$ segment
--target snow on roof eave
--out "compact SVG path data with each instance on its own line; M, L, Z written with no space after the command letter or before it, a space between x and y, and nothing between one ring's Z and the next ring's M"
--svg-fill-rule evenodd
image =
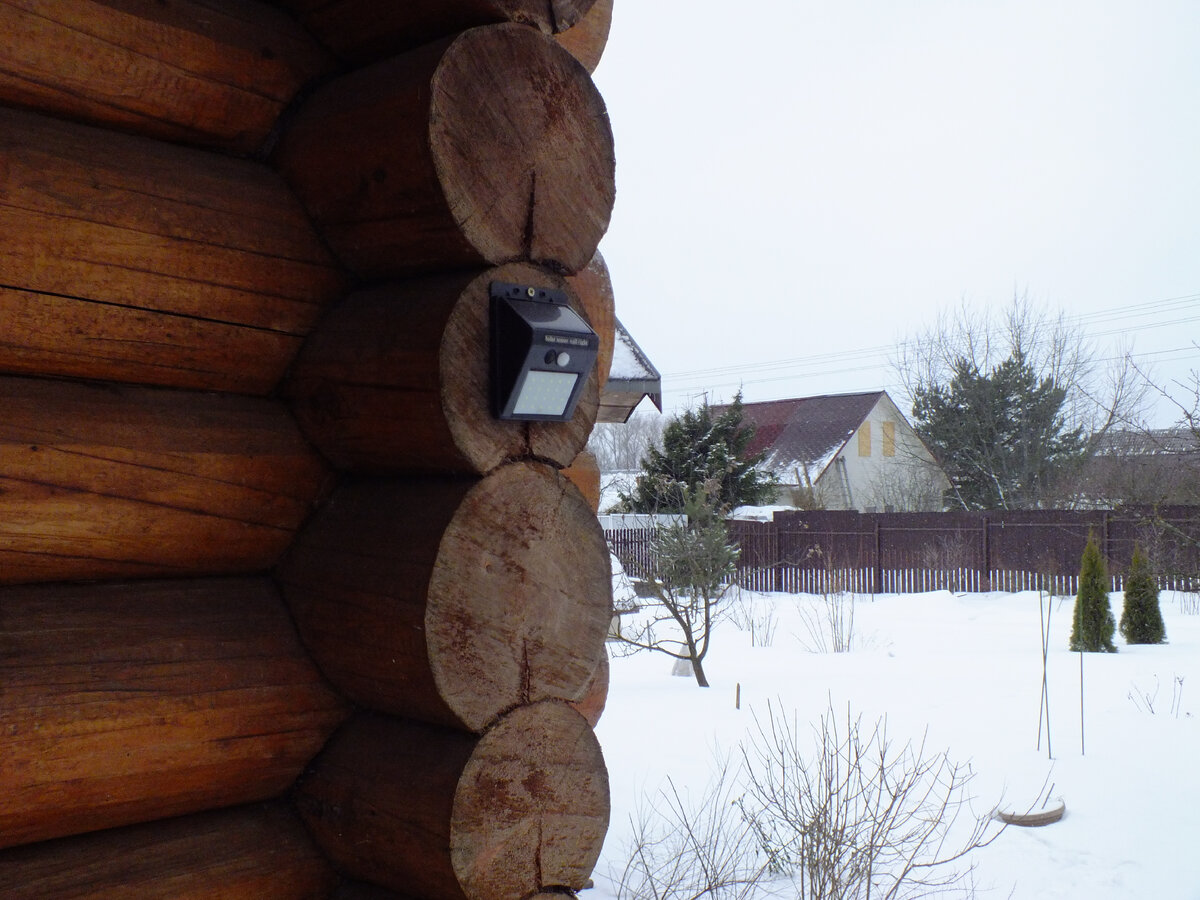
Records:
M763 466L771 471L790 470L802 467L807 475L809 480L815 483L847 444L849 437L842 441L831 445L822 455L811 461L793 458L789 458L785 461L780 458L780 451L776 450L763 461Z
M653 389L643 389L644 393L661 395L661 375L644 352L618 319L615 319L615 334L613 358L610 370L609 380L621 383L648 382L653 384Z
M817 471L817 476L810 478L814 483L821 478L829 467L847 445L849 441L849 436L847 439L833 445L827 450L825 455L816 461Z

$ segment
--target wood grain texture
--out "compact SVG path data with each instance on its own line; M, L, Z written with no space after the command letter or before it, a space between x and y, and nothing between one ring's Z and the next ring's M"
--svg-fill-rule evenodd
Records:
M589 507L594 513L598 511L601 493L601 475L598 463L594 455L589 451L583 450L575 457L570 466L562 470L562 474L574 484L584 498Z
M347 713L342 702L326 685L302 648L286 609L269 578L253 578L22 587L0 589L0 674L4 699L0 711L0 846L11 846L274 797L285 791Z
M598 373L591 376L570 423L533 423L496 420L490 410L489 285L493 281L529 284L571 292L561 277L528 264L517 263L472 273L412 279L355 293L331 310L303 346L285 388L300 425L313 444L338 468L371 472L438 472L484 474L507 460L534 456L560 466L568 465L587 442L599 404Z
M278 5L293 12L308 29L342 58L360 64L384 58L443 37L459 33L473 27L510 21L529 26L548 34L571 29L583 20L593 4L600 5L606 0L406 0L402 3L381 3L376 0L276 0Z
M584 886L598 857L609 816L608 778L599 746L587 722L564 703L547 701L515 709L479 738L429 726L370 715L358 716L335 736L297 786L297 805L317 840L338 868L354 877L412 896L481 900L520 900L547 888L578 890Z
M282 111L301 87L331 66L329 55L290 17L266 5L243 0L0 0L0 104L41 110L63 117L172 141L203 145L248 155L262 147Z
M9 377L0 382L0 584L134 577L223 574L263 571L274 565L328 485L328 472L281 403L255 398Z
M581 696L601 653L612 613L608 549L596 518L573 486L547 465L519 463L503 466L481 480L367 480L342 485L297 538L279 570L279 578L305 644L331 681L359 704L385 712L478 732L511 707L548 698L575 699Z
M579 272L566 278L568 284L579 298L585 317L600 339L600 348L596 364L598 383L601 392L607 382L611 368L614 349L616 320L615 313L615 297L609 268L598 250L590 262Z
M569 274L586 266L607 226L615 197L613 138L604 104L585 69L551 38L522 25L506 24L476 28L337 79L314 94L297 112L274 157L337 255L351 271L370 280L527 260Z
M32 900L121 898L125 900L325 900L338 882L331 866L319 852L296 813L284 804L263 804L206 813L45 842L0 852L0 866L6 900Z
M610 682L610 665L608 656L606 651L601 656L585 689L583 696L569 705L581 714L592 728L596 727L603 713L607 700Z
M0 108L0 274L0 371L67 376L263 394L273 389L324 306L342 293L343 280L284 181L266 166Z
M572 26L556 35L558 42L574 56L590 73L594 73L600 62L607 44L611 26L613 7L613 0L596 0L584 16Z

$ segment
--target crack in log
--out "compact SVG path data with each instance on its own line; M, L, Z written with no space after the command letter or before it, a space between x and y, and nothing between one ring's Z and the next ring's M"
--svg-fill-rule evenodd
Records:
M527 259L533 259L533 251L535 224L536 190L537 173L534 169L530 174L530 184L528 208L523 237L524 254Z
M82 296L61 292L42 289L37 289L4 283L0 283L0 290L38 297L42 296L89 304L101 307L108 307L127 311L188 321L193 321L292 337L303 337L304 333L294 330L287 330L232 320L199 315L166 309L159 309ZM316 301L285 297L281 295L268 295L252 291L244 291L248 293L257 293L261 296L277 296L286 302L294 302L309 305L317 305Z
M529 658L528 641L527 637L523 637L522 642L522 674L521 705L527 705L531 702L530 698L531 694L531 668Z

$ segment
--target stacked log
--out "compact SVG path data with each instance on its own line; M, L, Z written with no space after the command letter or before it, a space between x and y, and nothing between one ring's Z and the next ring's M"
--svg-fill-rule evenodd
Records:
M306 436L341 469L364 471L487 473L508 459L534 457L566 467L583 448L598 412L599 375L593 372L570 424L495 420L489 405L489 285L495 281L532 284L571 292L563 278L523 262L469 273L411 279L360 291L333 309L303 347L286 389ZM588 315L577 299L575 306Z
M603 103L588 76L606 34L612 0L431 0L381 5L358 0L184 0L67 0L54 4L0 0L0 228L0 496L0 694L0 882L32 896L315 897L319 896L542 897L582 888L598 854L608 818L607 775L591 728L603 703L603 645L611 609L606 545L595 518L583 450L612 348L611 295L595 251L614 202L612 137ZM488 289L495 280L563 290L608 346L571 423L500 423L488 414ZM286 798L292 795L317 845L300 831ZM349 713L350 699L361 711L317 754Z
M5 900L45 900L57 897L136 900L155 898L177 900L290 900L331 896L338 882L331 866L317 849L301 820L287 804L275 803L211 812L58 840L0 852Z
M341 278L282 179L263 165L113 133L27 113L0 109L0 274L0 371L262 394L272 391L324 306L341 293Z
M612 21L613 0L596 0L581 19L568 29L556 34L557 41L574 56L590 73L594 73L600 62L607 43Z
M0 376L0 489L5 503L0 522L0 584L138 577L249 573L274 566L327 487L327 468L304 440L283 404L269 400L228 395L191 393L150 388Z
M583 269L567 278L567 283L578 297L586 318L601 337L600 350L597 358L596 367L599 388L603 390L610 374L615 342L615 306L614 293L610 272L602 255L597 251Z
M575 489L548 466L514 462L481 479L371 480L343 485L296 540L279 574L302 637L322 670L350 699L376 710L478 732L511 707L544 699L574 700L583 695L603 645L612 611L606 544L596 519Z
M153 3L142 0L61 0L33 3L26 0L0 0L0 104L44 110L50 114L168 140L214 147L245 155L262 148L283 110L305 84L329 69L331 61L312 36L289 17L262 4L193 0Z
M594 454L584 449L577 455L569 467L563 470L563 474L573 483L580 492L593 513L597 512L600 504L601 488L601 475L598 463Z
M525 261L570 274L587 265L608 223L615 195L612 135L604 104L583 67L551 38L523 25L505 24L475 28L344 76L315 92L299 110L283 138L275 158L339 259L361 278L374 279Z
M608 784L598 744L586 720L563 703L548 701L516 708L480 738L437 727L367 715L358 716L334 737L297 788L299 810L339 869L356 878L413 896L491 900L526 897L548 888L578 890L584 886L599 853L608 820Z
M453 3L442 0L409 0L402 4L380 4L371 0L277 0L278 5L292 11L309 30L343 59L361 64L391 56L445 36L457 34L476 26L515 21L550 35L572 29L589 21L592 5L608 6L611 18L611 0L459 0ZM604 29L602 21L595 21L587 28L593 32Z
M205 579L78 586L48 584L0 591L0 656L4 661L4 702L0 710L0 846L11 846L275 797L284 793L345 715L343 703L327 688L297 639L286 609L269 579Z
M552 40L521 24L475 27L341 77L306 100L282 137L275 159L340 261L366 283L330 311L306 340L283 389L306 435L342 474L341 484L298 536L276 573L303 640L330 683L365 710L331 742L297 787L297 804L322 848L354 884L343 887L345 896L375 896L379 890L432 898L514 898L582 888L599 852L608 814L607 775L591 728L605 695L604 641L612 614L608 551L591 502L559 471L578 459L594 421L613 340L612 289L595 248L613 203L611 139L603 107L582 66ZM489 288L494 281L561 290L602 336L602 358L570 423L498 422L489 411ZM362 53L319 31L343 57ZM305 22L320 18L310 5Z

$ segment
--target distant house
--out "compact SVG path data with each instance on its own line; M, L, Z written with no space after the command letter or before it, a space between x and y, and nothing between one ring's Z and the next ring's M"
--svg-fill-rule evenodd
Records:
M1083 505L1104 507L1122 504L1194 504L1200 502L1200 435L1193 429L1178 426L1173 428L1138 430L1109 430L1095 441L1092 453L1082 468L1076 489Z
M778 503L805 508L855 509L861 512L941 510L949 481L905 417L885 391L800 398L744 404L744 419L757 430L747 452L766 454L763 467L775 473L781 484Z
M616 319L613 356L609 376L600 398L600 406L597 421L603 423L625 423L644 398L648 398L662 412L662 397L661 376L644 352L629 334L620 321Z

